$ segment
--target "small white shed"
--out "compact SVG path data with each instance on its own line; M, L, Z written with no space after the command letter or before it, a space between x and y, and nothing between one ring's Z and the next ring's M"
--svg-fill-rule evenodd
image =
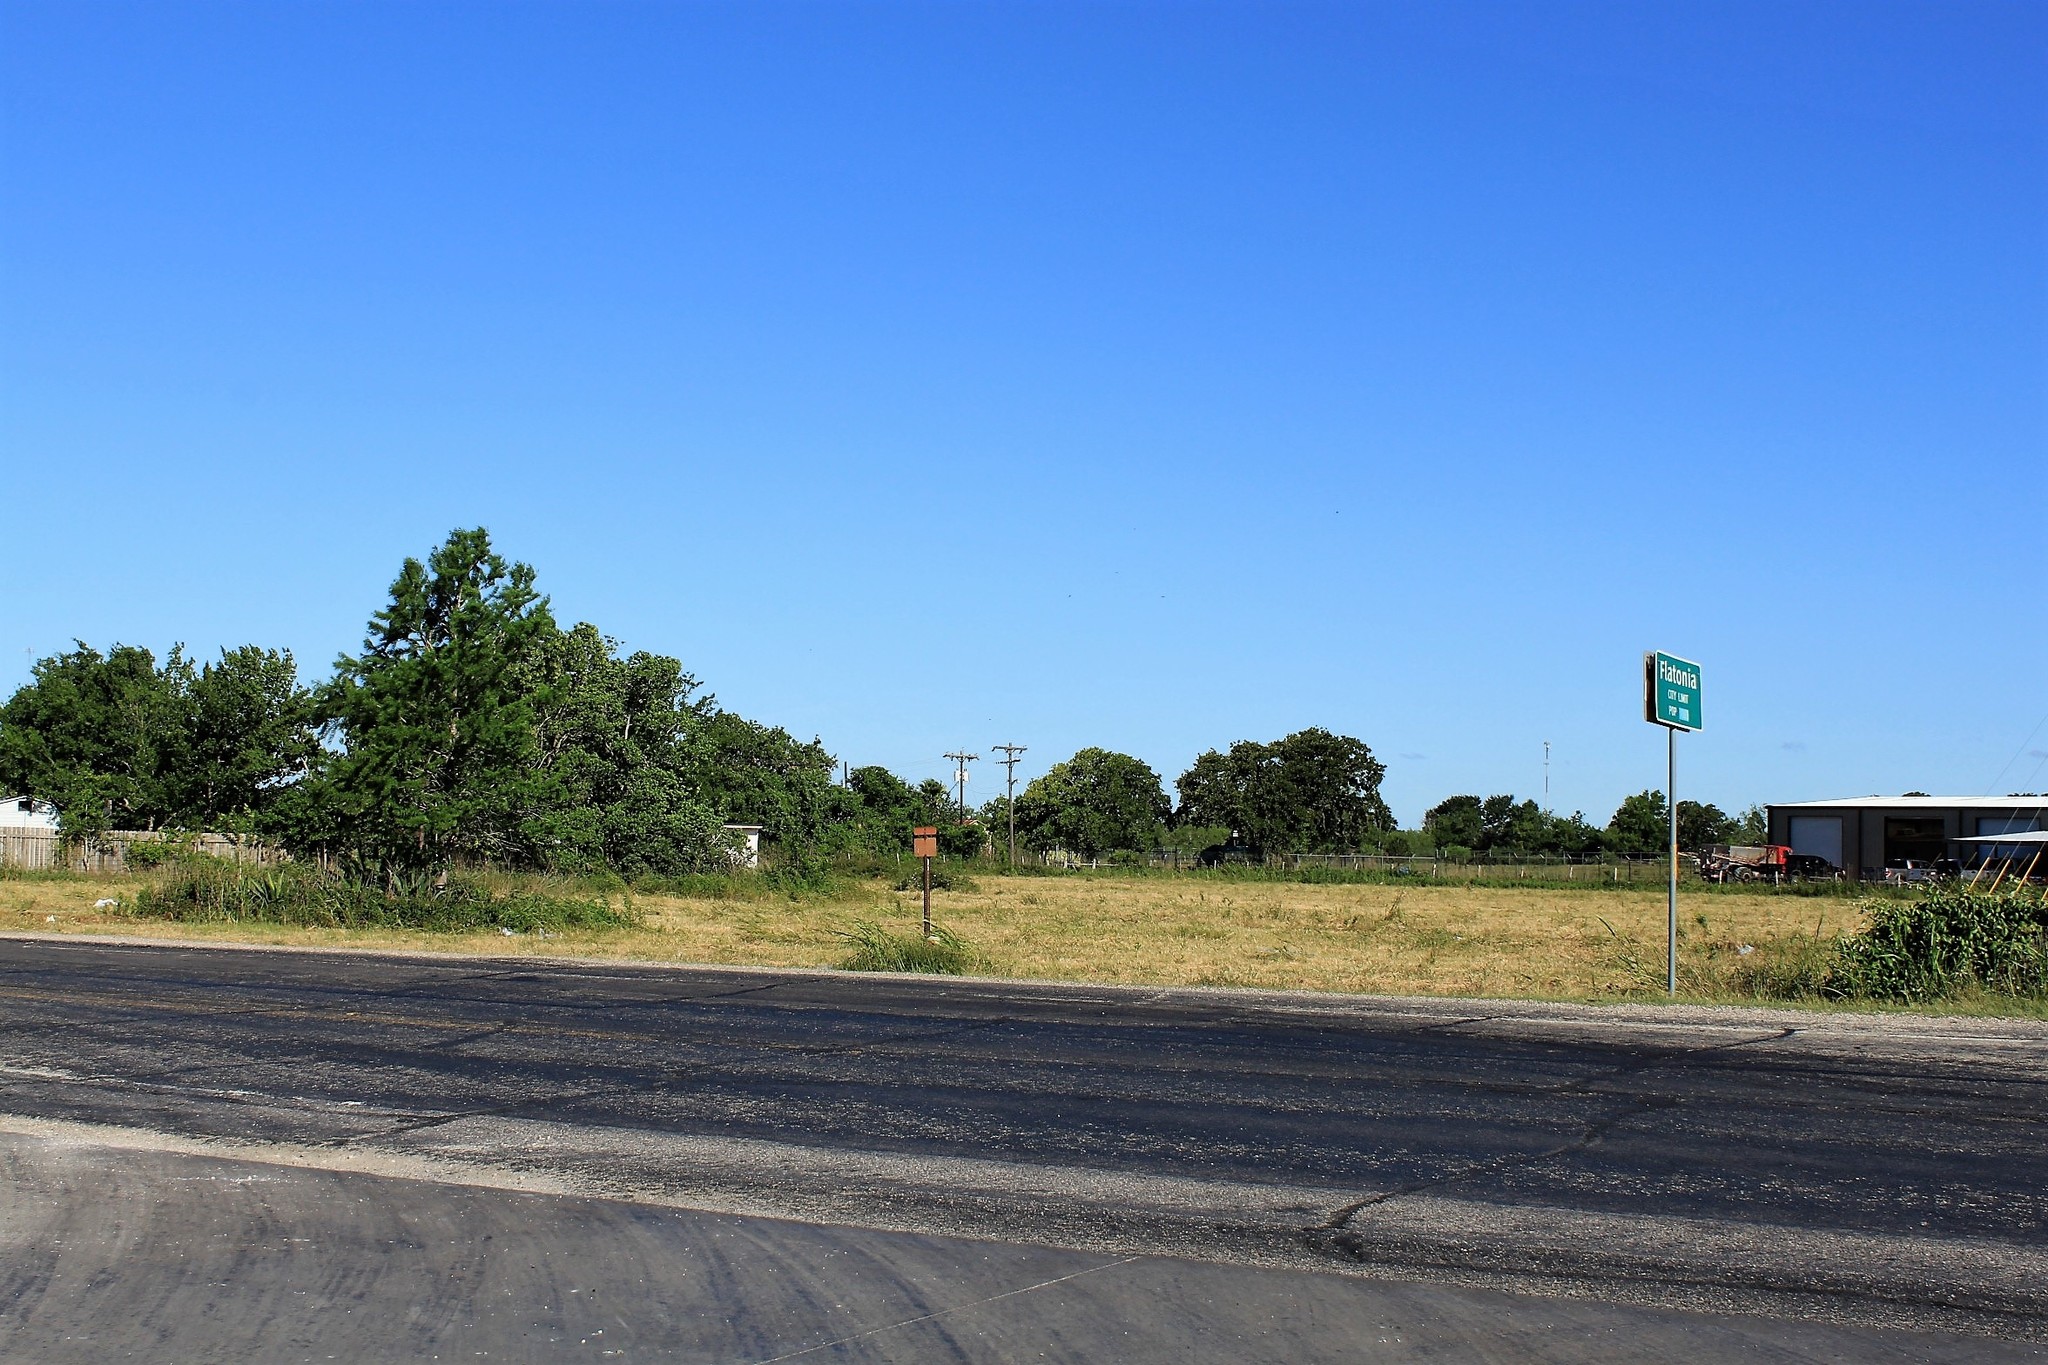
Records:
M0 799L0 829L6 829L56 832L59 825L59 814L57 808L49 802L27 796L10 796Z
M759 825L726 823L722 827L727 833L735 836L739 843L735 856L737 866L748 868L759 866L759 839L764 826Z

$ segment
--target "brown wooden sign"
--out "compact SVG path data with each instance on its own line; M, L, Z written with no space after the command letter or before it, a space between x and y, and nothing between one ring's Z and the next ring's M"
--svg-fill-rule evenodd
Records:
M932 858L938 856L937 839L937 827L916 827L913 832L913 855L920 858Z

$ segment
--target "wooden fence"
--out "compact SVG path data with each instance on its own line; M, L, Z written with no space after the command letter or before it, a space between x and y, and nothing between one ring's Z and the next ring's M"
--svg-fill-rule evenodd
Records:
M26 870L63 870L100 873L119 873L128 868L127 848L134 843L163 841L165 834L145 831L110 831L91 840L67 840L51 830L0 828L0 864ZM208 833L176 837L197 852L243 864L271 865L284 860L284 851L246 837Z

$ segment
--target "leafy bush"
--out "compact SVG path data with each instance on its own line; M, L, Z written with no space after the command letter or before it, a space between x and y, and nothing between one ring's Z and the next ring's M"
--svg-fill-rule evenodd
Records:
M2048 995L2048 896L2038 889L2022 888L1995 893L1975 892L1959 887L1938 887L1917 900L1872 902L1868 907L1869 922L1863 930L1842 940L1831 986L1835 993L1906 1002L1923 1002L1952 996L1973 988L2008 996Z
M820 852L809 847L786 847L778 851L762 876L768 886L787 895L793 900L809 895L830 895L842 889L843 879L836 874L827 858Z
M477 879L455 878L440 882L423 878L401 881L389 890L327 875L301 863L261 869L190 862L135 894L128 911L137 917L188 922L256 922L334 928L416 929L437 932L467 932L496 928L524 932L578 928L624 928L637 922L630 909L615 908L609 901L525 890L499 894Z
M153 870L168 864L193 861L205 857L198 851L196 838L193 834L178 832L167 832L155 838L127 840L122 847L123 862L128 869L142 871Z
M964 872L943 862L934 861L931 873L933 890L973 892L979 889L978 883ZM897 878L893 884L896 891L921 891L923 887L923 872L921 867L913 865L910 870Z
M872 922L858 921L851 929L838 932L852 946L852 952L839 964L843 970L962 974L978 961L958 937L948 930L935 926L930 940L916 934L895 934Z

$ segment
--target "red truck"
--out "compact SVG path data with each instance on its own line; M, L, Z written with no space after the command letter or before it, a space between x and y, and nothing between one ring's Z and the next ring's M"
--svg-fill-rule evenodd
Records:
M1823 858L1795 853L1789 846L1772 844L1756 846L1711 845L1696 854L1700 875L1705 880L1723 883L1733 882L1807 880L1840 878L1840 870Z

